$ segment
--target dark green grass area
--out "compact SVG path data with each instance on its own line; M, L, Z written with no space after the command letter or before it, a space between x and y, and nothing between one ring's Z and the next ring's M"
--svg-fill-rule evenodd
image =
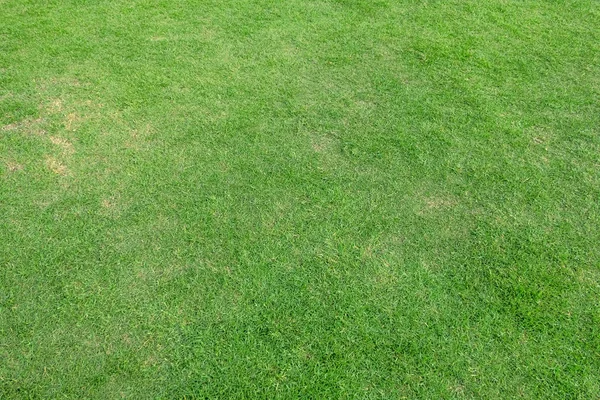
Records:
M40 1L0 0L0 398L258 398L599 399L600 395L600 5L597 1L188 0Z

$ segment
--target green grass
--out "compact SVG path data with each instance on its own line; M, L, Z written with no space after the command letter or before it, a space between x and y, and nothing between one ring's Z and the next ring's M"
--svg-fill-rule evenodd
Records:
M600 393L600 5L597 1L423 0L94 0L0 0L0 398L298 398L599 399Z

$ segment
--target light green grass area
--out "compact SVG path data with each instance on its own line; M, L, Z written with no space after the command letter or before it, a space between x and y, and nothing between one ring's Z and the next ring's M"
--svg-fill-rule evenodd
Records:
M173 398L454 399L599 399L600 395L600 2L589 0L448 0L0 0L0 399L56 398L131 399Z

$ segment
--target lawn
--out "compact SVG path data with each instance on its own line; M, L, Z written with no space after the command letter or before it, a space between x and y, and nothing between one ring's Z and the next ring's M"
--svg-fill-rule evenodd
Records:
M600 399L600 3L592 0L219 0L0 0L0 398L143 399L208 398L421 399Z

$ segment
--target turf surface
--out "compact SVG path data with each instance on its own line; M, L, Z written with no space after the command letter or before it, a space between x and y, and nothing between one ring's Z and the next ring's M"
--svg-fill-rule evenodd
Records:
M0 398L483 398L600 399L600 3L593 1L212 0L56 1L0 0Z

